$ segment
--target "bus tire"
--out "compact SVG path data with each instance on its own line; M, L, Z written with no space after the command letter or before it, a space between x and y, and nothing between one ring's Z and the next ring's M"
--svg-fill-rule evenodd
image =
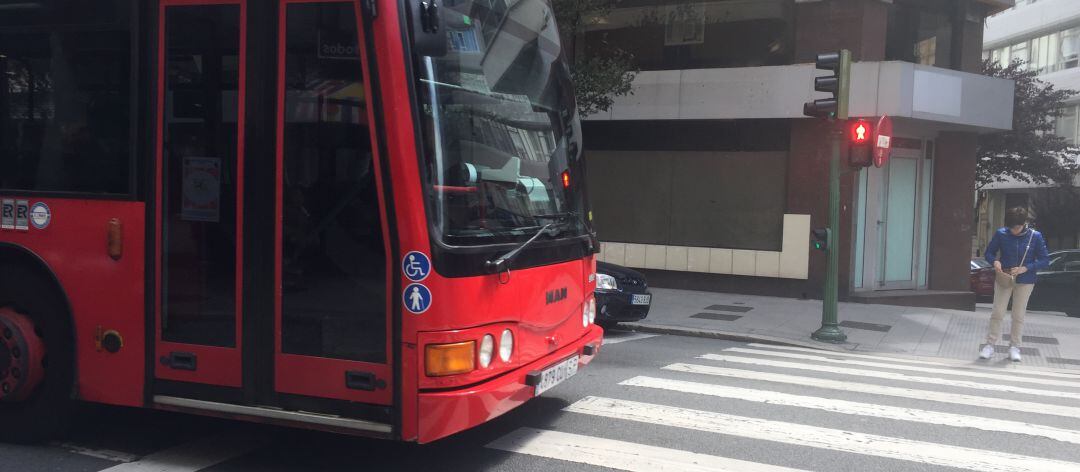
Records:
M0 359L13 366L12 356L15 336L22 336L24 346L28 343L43 346L34 365L40 363L41 370L33 388L25 390L19 399L15 400L10 396L0 401L0 441L16 443L36 443L59 436L65 431L71 410L74 373L74 343L66 299L53 279L45 275L41 269L31 268L0 255L0 317L7 328L0 331L0 336L7 338L7 346L0 346ZM9 370L0 374L10 383L18 377L34 377L26 372L16 377ZM30 358L35 354L19 352L20 357Z

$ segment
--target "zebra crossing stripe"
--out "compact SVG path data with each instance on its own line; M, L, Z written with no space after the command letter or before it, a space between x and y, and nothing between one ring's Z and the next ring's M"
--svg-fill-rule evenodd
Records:
M668 471L673 472L795 472L799 470L704 454L568 433L530 428L520 428L490 443L485 447L511 452L627 471L642 472Z
M239 431L232 431L204 438L191 443L185 444L151 454L137 461L121 464L104 469L99 472L196 472L249 453L267 444L269 440L261 435L246 433Z
M662 368L666 370L730 378L762 381L788 384L806 387L836 390L858 393L887 396L968 406L976 405L981 407L1037 414L1076 418L1080 420L1080 408L1061 405L1057 405L998 398L871 384L793 375L681 363L675 363Z
M946 467L993 472L1074 472L1080 469L1080 464L1050 459L962 447L783 422L624 400L589 396L565 408L569 412L706 432L849 453L896 459Z
M1076 431L1022 422L885 405L881 405L809 396L796 395L778 392L657 378L644 376L638 376L620 383L620 385L642 387L777 405L789 406L819 410L835 413L953 427L966 428L1041 437L1080 445L1080 431Z
M858 369L835 366L771 360L767 359L709 354L698 357L706 360L727 362L759 366L783 368L846 375L860 376L866 378L872 378L931 384L952 387L957 387L981 390L1022 394L1046 397L1076 399L1080 394L1076 393L1023 387L1009 385L989 384L963 380L921 376L908 374L864 369Z
M1080 388L1080 380L1071 381L1051 379L1023 377L1006 374L999 374L977 371L968 371L951 368L924 367L899 364L892 362L887 363L857 360L834 359L822 354L814 355L733 347L722 350L726 352L743 354L764 355L785 358L854 366L900 370L924 373L939 374L997 380L1011 382L1075 388ZM1080 395L1078 391L1074 396Z
M952 368L966 370L1005 373L1009 375L1062 378L1080 381L1080 371L1075 373L1059 372L1044 370L1032 370L1027 366L1018 366L1011 363L1012 367L998 368L973 365L968 362L961 361L949 362L945 360L932 361L917 359L910 359L902 357L893 357L833 351L824 351L816 349L802 347L753 343L749 343L745 345L752 348L801 352L827 356L881 361Z

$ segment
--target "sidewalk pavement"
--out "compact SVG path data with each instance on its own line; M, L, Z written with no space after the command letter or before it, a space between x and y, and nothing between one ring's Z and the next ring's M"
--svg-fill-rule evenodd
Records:
M974 361L985 338L990 316L989 308L983 304L977 312L851 303L839 303L839 319L848 339L846 344L821 343L811 339L810 334L821 326L822 301L668 289L652 288L653 300L649 316L640 322L621 325L635 330L778 343L855 351L882 352L919 357L951 358ZM1080 318L1069 318L1058 314L1029 312L1025 321L1022 365L1074 370L1080 370ZM980 362L1004 367L1012 364L1007 360L1008 337L997 343L998 355L989 361ZM1002 327L1008 333L1010 322L1007 314Z

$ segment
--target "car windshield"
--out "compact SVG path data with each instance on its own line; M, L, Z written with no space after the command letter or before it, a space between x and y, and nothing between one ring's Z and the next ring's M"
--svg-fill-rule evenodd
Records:
M580 161L580 127L568 71L549 0L480 0L444 3L443 17L449 50L445 56L420 58L419 82L425 137L425 162L430 215L435 230L446 244L454 246L517 242L528 238L545 225L556 222L559 230L547 238L578 236L586 232L583 186L583 167Z
M972 259L971 264L973 269L977 269L988 268L992 265L984 259Z

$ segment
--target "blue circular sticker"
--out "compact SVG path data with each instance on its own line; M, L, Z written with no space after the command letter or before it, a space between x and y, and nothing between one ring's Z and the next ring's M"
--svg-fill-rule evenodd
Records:
M416 251L412 251L405 255L402 262L402 270L404 275L412 282L419 282L424 280L430 275L431 267L430 260L426 254Z
M44 229L49 226L51 219L51 212L48 206L43 202L36 202L31 208L29 215L31 223L34 227L40 230Z
M432 303L432 295L429 289L425 286L421 284L411 284L405 288L403 295L403 299L406 309L413 314L421 314L427 311L430 307Z

